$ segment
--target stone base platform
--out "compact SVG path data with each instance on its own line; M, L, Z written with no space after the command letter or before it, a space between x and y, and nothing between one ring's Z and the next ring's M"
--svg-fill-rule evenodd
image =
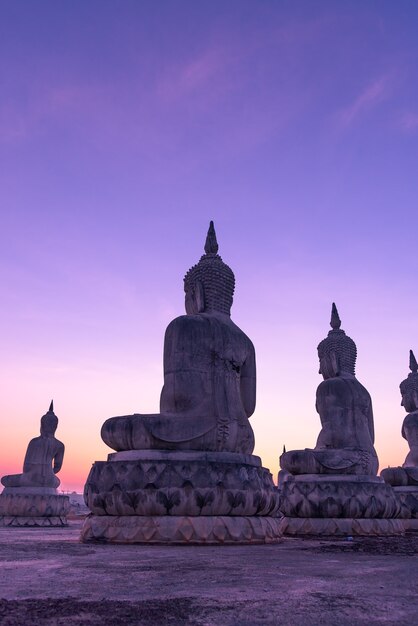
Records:
M418 486L396 486L392 487L395 494L403 506L405 506L410 512L412 518L418 518Z
M56 527L68 525L66 517L70 510L70 506L69 497L57 494L55 489L41 488L5 488L0 496L0 526L18 526L48 527L52 526Z
M418 532L418 518L412 518L404 520L405 530L409 532Z
M94 515L135 516L174 516L230 516L276 516L279 505L279 495L268 469L262 467L260 458L255 456L216 452L175 452L150 450L122 452L110 455L107 462L95 462L87 479L84 491L85 502Z
M291 536L346 536L384 536L403 535L405 531L405 523L409 523L412 520L392 519L376 519L370 518L366 519L328 518L324 519L316 518L292 518L284 517L285 522L284 534Z
M409 519L405 519L405 529L408 531L418 531L418 486L394 486L393 490L400 503L409 511L411 516Z
M58 527L66 527L68 524L66 516L60 517L56 516L52 517L48 516L42 517L24 517L18 516L14 517L10 516L0 516L0 527L37 527L41 528Z
M101 516L91 515L86 518L81 534L81 542L125 543L137 543L175 545L194 545L260 544L277 543L281 540L284 524L283 518L257 517L202 516L197 517L175 516Z
M404 534L406 518L410 517L410 512L395 495L393 489L380 478L371 476L329 475L294 475L286 474L282 476L280 508L288 523L285 534L294 535L356 535L363 536Z
M210 544L237 543L267 543L277 541L282 533L281 515L279 511L279 494L269 471L261 466L261 460L257 456L217 452L139 450L110 454L108 462L95 462L86 482L84 493L85 502L93 514L86 521L82 533L82 541L102 541L119 543Z

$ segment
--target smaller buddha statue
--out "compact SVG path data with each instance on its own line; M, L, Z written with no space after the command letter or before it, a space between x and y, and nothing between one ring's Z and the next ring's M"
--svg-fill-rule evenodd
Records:
M28 445L21 474L2 476L1 483L7 488L25 487L50 488L58 488L60 481L56 475L60 470L62 466L64 454L64 444L54 437L58 423L58 419L54 412L52 401L48 411L41 419L40 436L31 440Z
M292 474L340 474L377 475L378 461L374 446L374 432L372 402L368 392L355 377L355 366L357 351L354 341L340 328L341 322L336 306L332 303L331 330L328 335L318 346L318 353L320 365L319 373L325 378L316 391L316 409L320 417L322 428L319 434L315 448L284 452L280 458L281 468Z
M418 486L418 364L412 350L410 350L410 356L409 367L411 371L406 379L401 382L400 386L400 390L402 398L401 404L408 413L404 419L401 432L402 436L408 443L410 449L402 466L402 467L387 468L382 471L381 475L385 482L395 486Z

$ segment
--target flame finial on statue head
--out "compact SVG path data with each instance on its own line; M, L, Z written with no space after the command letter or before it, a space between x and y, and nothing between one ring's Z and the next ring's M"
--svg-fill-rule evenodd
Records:
M331 320L330 323L332 330L336 330L340 329L341 325L341 321L338 312L337 308L334 302L332 304Z
M217 254L219 247L217 241L216 234L213 221L210 221L210 223L208 231L204 248L206 254Z
M418 369L418 364L412 350L410 350L409 367L409 368L413 373L417 373Z
M48 433L54 433L57 427L58 423L58 418L54 412L53 400L52 399L49 408L46 414L41 417L41 432Z

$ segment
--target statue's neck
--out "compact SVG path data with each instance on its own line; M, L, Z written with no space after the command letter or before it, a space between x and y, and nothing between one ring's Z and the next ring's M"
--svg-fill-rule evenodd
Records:
M202 310L201 314L210 316L218 318L224 320L229 320L231 319L229 314L212 309L212 310L207 309L203 311Z
M331 377L324 380L339 379L337 378L342 379L352 380L356 379L355 375L345 371L341 371L337 373L336 373Z

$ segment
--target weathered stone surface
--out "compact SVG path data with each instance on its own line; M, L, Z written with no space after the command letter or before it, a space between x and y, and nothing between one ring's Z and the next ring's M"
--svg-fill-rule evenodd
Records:
M284 517L285 528L284 534L290 536L326 536L330 537L335 536L379 536L402 535L405 531L405 523L410 520L392 519L360 518L320 518Z
M68 525L67 518L64 516L44 516L38 517L34 516L30 517L18 516L0 516L0 526L5 527L37 527L41 528L56 527L64 527Z
M23 473L14 475L6 475L1 478L1 483L7 488L23 488L42 487L55 489L59 486L60 481L56 475L61 470L64 454L64 445L58 440L54 436L58 423L58 419L53 410L53 403L52 401L49 410L41 419L41 423L40 436L30 440L26 453L23 466Z
M407 487L398 487L394 486L393 490L396 496L403 506L407 508L410 512L410 517L414 519L418 519L418 487L411 486Z
M186 314L178 317L170 323L166 331L164 343L164 383L160 400L160 413L151 415L137 414L110 418L103 424L101 435L104 442L116 451L124 451L137 449L225 451L251 454L254 448L254 436L249 420L255 409L256 379L255 354L253 344L243 331L236 326L230 317L235 281L233 273L217 253L218 246L212 222L206 239L205 252L198 263L189 270L184 280Z
M132 543L177 544L202 544L206 545L221 544L262 544L279 542L283 532L283 518L259 517L201 516L200 517L174 516L99 516L91 515L86 520L81 533L81 541L86 542Z
M418 518L411 518L407 519L402 521L404 521L405 529L407 531L414 532L418 531Z
M148 462L155 461L178 461L179 459L192 462L193 461L215 462L254 465L256 467L261 467L261 458L255 455L227 452L200 451L154 450L130 450L108 454L108 461L144 461Z
M61 526L66 524L66 515L69 513L70 505L68 496L53 494L47 494L25 493L22 488L22 493L16 493L17 489L12 493L2 493L0 496L0 525L7 526Z
M316 395L316 409L319 414L322 426L315 448L284 452L280 458L281 468L293 474L334 474L377 475L378 461L374 446L374 430L372 404L369 393L355 377L356 345L340 328L341 322L334 303L332 307L331 325L332 329L318 347L320 370L324 380L318 387Z
M215 455L215 460L206 460L202 453L202 460L189 460L180 451L170 459L146 459L134 461L121 461L97 462L93 465L85 486L85 503L95 515L175 515L179 516L222 515L244 516L251 515L278 515L279 495L269 471L261 467L259 457L250 457L252 463L222 462L222 453Z
M411 516L396 497L392 488L380 478L367 476L318 476L314 475L294 476L288 475L283 481L281 487L280 510L286 517L297 518L351 518L386 519Z

